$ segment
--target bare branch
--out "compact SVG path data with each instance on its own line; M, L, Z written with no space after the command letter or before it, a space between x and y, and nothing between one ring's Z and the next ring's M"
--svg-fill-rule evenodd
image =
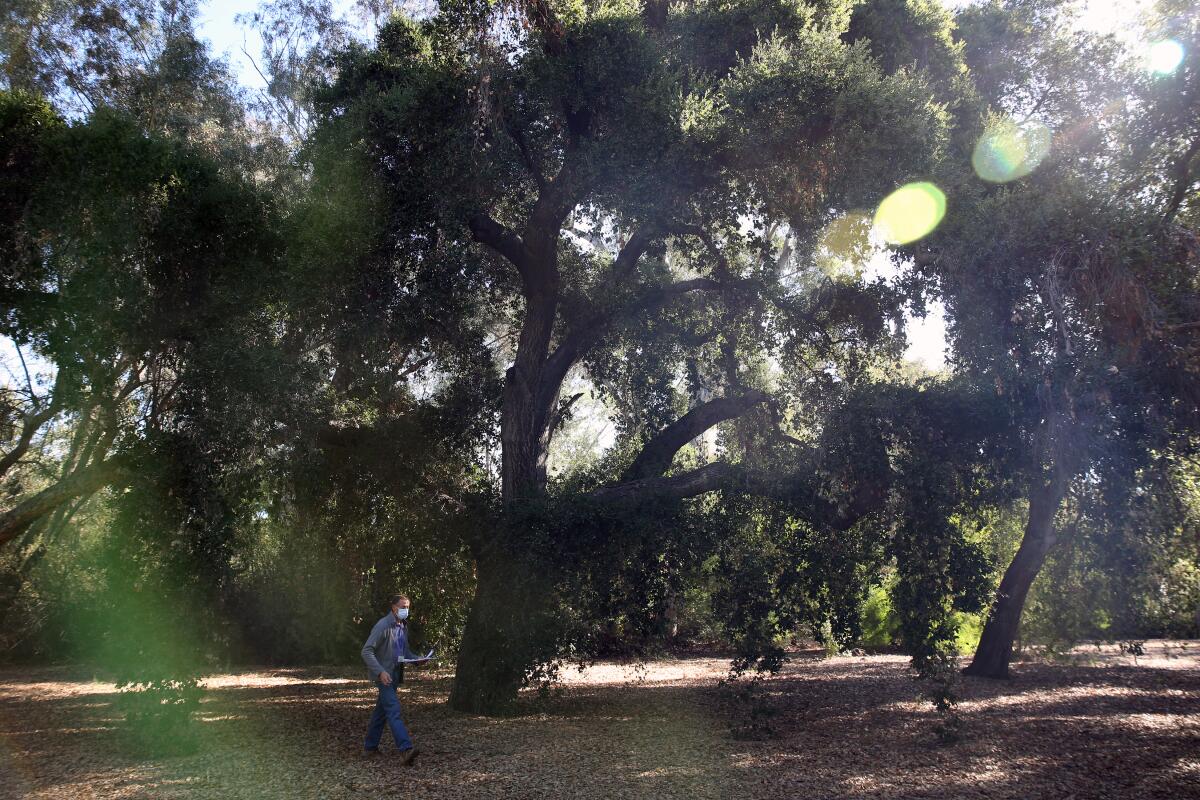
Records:
M549 427L551 432L557 429L564 419L572 406L583 396L584 392L580 392L573 395L562 403L553 416Z
M608 503L642 501L653 498L683 498L696 496L734 484L741 471L729 463L715 462L694 470L668 477L650 477L627 481L593 490L586 496L592 500Z
M78 471L27 499L8 511L0 514L0 546L18 536L34 522L64 504L80 496L93 493L103 487L128 482L133 476L118 459L112 458Z
M567 335L547 360L544 373L546 385L553 386L555 392L571 366L607 332L616 322L654 313L672 300L695 291L718 291L722 285L711 279L697 278L666 285L648 292L630 305L597 315Z
M643 226L634 232L618 253L612 265L610 275L613 283L625 280L634 272L641 257L656 238L658 231L654 226Z
M428 355L419 359L412 364L404 368L395 375L395 380L399 381L408 376L417 372L426 366L434 360L435 354L431 353Z
M26 362L23 355L20 345L14 342L14 347L18 355L19 360L23 369L29 395L31 402L38 403Z
M681 224L673 225L671 230L677 234L694 236L702 242L716 261L716 273L718 277L727 282L731 281L732 273L728 259L718 246L710 234L700 226Z
M769 396L763 392L752 389L737 397L718 398L698 406L670 425L650 440L623 475L623 481L632 481L661 475L668 469L676 453L685 445L718 423L740 416L752 408L769 400Z
M14 447L0 459L0 476L5 475L24 455L27 451L35 433L47 422L57 414L60 409L56 401L52 400L51 404L40 412L27 415L23 421L20 437Z
M489 215L481 213L474 216L467 222L475 241L486 245L502 255L516 267L523 277L527 275L529 255L524 243L512 230L492 219Z

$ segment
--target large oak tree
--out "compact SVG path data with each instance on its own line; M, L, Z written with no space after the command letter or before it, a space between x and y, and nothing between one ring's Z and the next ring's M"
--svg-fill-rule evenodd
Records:
M887 330L888 303L875 285L833 283L817 302L788 283L796 262L811 271L814 234L841 211L873 207L900 183L926 175L949 137L949 102L962 72L945 13L927 3L764 2L739 4L602 3L589 6L536 2L518 7L449 2L423 23L396 19L381 31L375 49L353 51L342 61L339 80L325 95L316 138L335 148L337 163L360 159L378 196L384 244L364 255L355 269L376 271L375 295L426 293L430 305L457 291L487 299L469 309L498 329L506 363L498 408L500 449L498 514L471 541L478 582L458 665L452 703L463 710L490 712L508 707L535 660L518 642L532 622L520 615L537 604L522 568L522 530L551 493L546 464L554 432L576 398L561 396L565 379L576 368L600 381L622 366L656 360L652 373L668 378L634 396L641 422L630 430L624 465L581 500L602 505L677 500L724 488L754 491L739 465L725 459L687 469L675 464L680 449L708 430L751 413L780 414L780 400L750 366L784 356L787 343L810 336L833 349ZM673 419L670 376L690 367L708 377ZM636 341L637 332L673 319L677 333ZM899 25L907 34L900 49L889 35Z

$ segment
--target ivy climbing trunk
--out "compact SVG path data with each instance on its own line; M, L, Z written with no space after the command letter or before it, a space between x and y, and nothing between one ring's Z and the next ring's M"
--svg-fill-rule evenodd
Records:
M514 636L520 635L520 629L513 625L508 609L512 607L512 586L499 562L492 559L476 559L477 583L460 650L455 677L450 696L450 704L455 710L473 714L496 715L508 713L513 709L524 675L524 665L519 662L519 647L514 648Z

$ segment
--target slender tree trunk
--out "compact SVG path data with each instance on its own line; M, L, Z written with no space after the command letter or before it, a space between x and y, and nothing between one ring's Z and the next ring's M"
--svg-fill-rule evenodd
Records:
M1022 542L1013 560L1003 576L996 598L971 664L963 670L963 674L998 679L1009 678L1009 664L1020 623L1023 607L1029 590L1057 538L1054 519L1066 492L1068 481L1062 470L1057 470L1052 478L1031 492L1029 500L1029 514Z

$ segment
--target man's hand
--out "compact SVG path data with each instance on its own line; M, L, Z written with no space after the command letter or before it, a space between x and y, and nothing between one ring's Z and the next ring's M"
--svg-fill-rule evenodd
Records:
M392 683L392 679L391 675L387 672L380 672L380 681L382 685L387 686Z

